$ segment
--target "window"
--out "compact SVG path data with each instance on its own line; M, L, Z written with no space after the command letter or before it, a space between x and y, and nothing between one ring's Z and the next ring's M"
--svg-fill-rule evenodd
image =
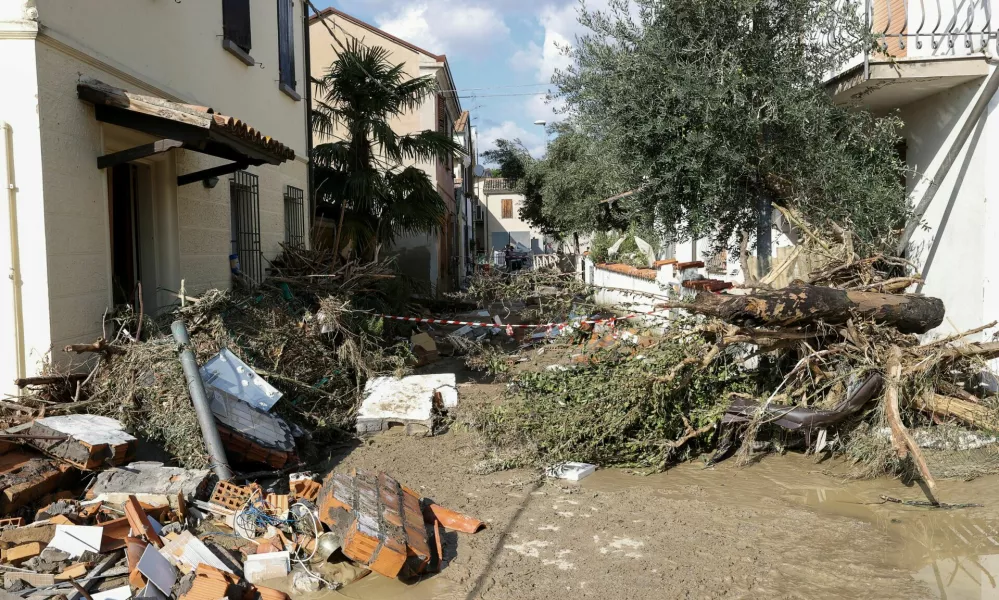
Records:
M438 133L439 132L444 134L453 139L453 125L447 113L447 100L443 94L437 94ZM443 165L451 171L454 167L454 157L452 153L444 161Z
M304 247L305 237L305 227L304 194L303 190L287 185L284 196L285 218L285 244L289 247L296 248L300 248Z
M279 77L279 86L282 91L297 101L302 99L296 90L294 43L294 9L293 0L278 0L278 19Z
M505 219L509 219L513 218L513 199L503 199L501 206L501 218Z
M255 65L255 61L249 54L251 47L250 7L249 0L223 0L223 47L249 66Z
M245 171L237 171L230 180L231 220L231 258L235 257L238 261L238 272L256 283L262 282L263 276L263 263L260 236L259 190L258 176Z

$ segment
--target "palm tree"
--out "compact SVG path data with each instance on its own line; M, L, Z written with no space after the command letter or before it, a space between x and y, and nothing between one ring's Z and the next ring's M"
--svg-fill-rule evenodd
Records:
M388 51L380 47L367 47L352 39L342 50L322 78L314 80L317 92L312 117L313 130L321 138L331 141L314 146L312 157L315 173L317 204L331 207L339 216L335 245L338 251L342 244L352 243L359 252L372 253L383 243L391 243L398 235L439 232L447 213L446 205L426 172L415 166L404 166L403 162L422 163L444 160L463 151L446 133L428 131L399 136L391 127L390 120L416 109L439 90L434 76L409 79L401 65L390 65Z

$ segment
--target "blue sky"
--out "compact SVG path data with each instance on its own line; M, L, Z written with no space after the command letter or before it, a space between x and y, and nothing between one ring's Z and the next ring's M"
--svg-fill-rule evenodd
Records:
M497 138L520 138L535 156L543 153L545 142L543 129L533 124L538 118L551 122L559 118L544 101L552 73L567 63L555 44L570 44L581 29L577 21L578 0L320 0L315 2L317 7L332 6L374 25L431 52L447 55L464 110L469 110L479 134L480 152L488 149ZM588 8L606 4L606 0L587 1Z

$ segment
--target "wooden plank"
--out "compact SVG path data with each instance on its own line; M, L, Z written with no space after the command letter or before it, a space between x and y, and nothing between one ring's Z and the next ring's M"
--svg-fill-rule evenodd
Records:
M182 105L159 98L131 93L96 80L90 79L83 79L77 86L79 98L92 104L116 107L143 114L160 117L206 129L211 125L212 118L210 113L181 108Z
M150 115L132 111L126 108L108 105L95 105L95 119L100 122L108 123L135 130L166 139L176 139L192 145L203 143L209 139L209 127L200 127L158 116Z
M139 159L169 151L175 148L183 147L183 142L177 140L167 139L163 139L155 142L138 146L125 150L104 155L98 157L97 161L99 170L131 162Z
M250 163L240 162L236 162L179 176L177 177L177 185L180 186L198 182L213 177L217 177L230 174L247 168Z

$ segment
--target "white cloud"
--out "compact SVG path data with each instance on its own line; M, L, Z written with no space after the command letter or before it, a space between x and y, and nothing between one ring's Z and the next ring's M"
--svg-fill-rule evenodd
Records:
M498 125L482 129L478 131L479 149L479 154L494 148L496 140L501 139L513 140L518 139L523 143L533 157L540 157L544 154L546 142L544 133L541 127L536 127L537 131L529 131L511 121L505 121Z
M491 50L490 45L507 40L511 32L499 12L486 4L473 4L456 0L436 0L429 2L399 4L375 16L375 24L387 32L436 54L458 53L467 54L483 54ZM488 31L488 43L482 38Z
M575 42L577 36L585 33L587 29L578 22L579 4L576 0L570 0L557 5L547 5L540 12L537 18L539 24L544 30L544 42L540 45L533 43L516 54L513 60L534 72L535 79L540 83L549 83L557 70L565 70L573 61L565 52L565 48L572 46ZM564 116L561 111L563 105L560 101L548 102L545 97L531 96L525 102L525 111L532 119L543 119L550 122L562 120ZM608 0L588 0L586 6L588 10L605 10L608 6Z

